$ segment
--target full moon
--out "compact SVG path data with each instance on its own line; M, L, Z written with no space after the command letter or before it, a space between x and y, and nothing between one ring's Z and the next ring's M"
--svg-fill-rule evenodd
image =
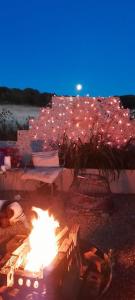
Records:
M76 90L79 91L81 91L83 87L82 84L77 84L76 86Z

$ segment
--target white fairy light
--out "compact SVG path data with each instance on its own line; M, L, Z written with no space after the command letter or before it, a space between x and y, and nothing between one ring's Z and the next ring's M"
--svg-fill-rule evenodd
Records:
M106 98L74 97L59 97L55 96L52 100L52 108L42 108L39 115L38 119L30 119L29 124L29 141L31 137L36 140L40 139L46 141L46 146L49 147L50 141L55 142L56 141L61 143L61 139L64 133L65 132L72 140L76 141L80 137L83 143L89 141L90 134L94 134L96 135L101 134L103 140L113 146L120 146L128 141L130 137L135 137L135 120L131 121L129 118L129 109L121 109L119 99L112 97Z

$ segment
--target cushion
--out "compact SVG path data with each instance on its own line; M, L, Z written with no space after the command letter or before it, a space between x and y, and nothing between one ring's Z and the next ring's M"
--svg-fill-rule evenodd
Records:
M32 159L34 167L58 167L59 165L59 160L58 151L54 150L56 151L37 152L33 153L32 154Z

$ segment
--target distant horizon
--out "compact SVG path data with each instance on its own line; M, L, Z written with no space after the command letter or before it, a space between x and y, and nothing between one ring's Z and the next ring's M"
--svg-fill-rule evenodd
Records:
M117 94L104 96L102 95L95 95L97 96L93 95L83 94L82 92L80 93L72 94L73 95L69 94L57 94L54 92L42 91L36 88L34 88L30 86L29 86L22 88L13 86L13 87L8 86L4 86L0 85L0 88L5 88L9 89L13 90L11 89L16 89L21 91L29 89L34 90L41 94L49 94L53 95L67 97L65 96L74 97L78 96L83 97L106 97L104 98L110 97L114 97L129 96L135 96L135 94L126 94L128 93L119 95Z

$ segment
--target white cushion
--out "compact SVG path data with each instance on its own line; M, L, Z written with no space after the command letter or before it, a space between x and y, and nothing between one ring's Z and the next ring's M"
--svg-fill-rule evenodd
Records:
M32 153L32 159L34 167L58 167L59 165L59 160L58 151L47 151L45 152L38 152Z

